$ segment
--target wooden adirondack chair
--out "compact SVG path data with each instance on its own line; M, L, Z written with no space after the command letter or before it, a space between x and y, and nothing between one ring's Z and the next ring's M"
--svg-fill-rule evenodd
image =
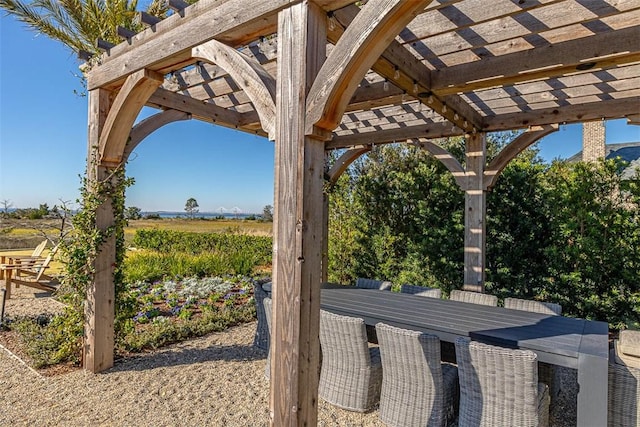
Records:
M45 240L35 247L31 255L5 254L0 254L0 264L11 264L22 263L20 264L32 263L39 260L42 261L43 259L41 255L45 248L49 240ZM0 280L4 278L4 271L0 269ZM55 251L57 249L57 245L53 250Z
M57 288L57 284L54 278L44 273L48 269L51 261L56 252L54 248L46 258L37 260L33 259L25 263L4 264L0 265L0 269L4 274L5 280L6 298L9 299L11 295L11 285L18 287L22 285L46 291L53 291Z

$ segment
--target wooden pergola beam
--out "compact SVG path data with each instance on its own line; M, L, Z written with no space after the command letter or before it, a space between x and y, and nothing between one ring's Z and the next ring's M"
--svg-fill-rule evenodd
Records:
M234 128L247 121L246 116L235 111L216 106L216 105L202 101L183 95L166 90L167 89L158 88L149 99L148 103L168 109L172 109L191 114L194 118L211 123ZM257 120L257 115L253 115L250 121Z
M529 126L539 126L557 123L575 123L600 119L611 119L624 117L628 112L638 108L640 104L640 91L636 90L637 95L619 99L600 100L586 104L580 104L530 111L526 111L485 118L485 123L484 130L489 131L496 131L525 128Z
M307 133L316 127L330 131L337 126L360 81L393 39L431 0L418 0L410 2L404 2L396 0L375 0L365 4L338 41L323 65L310 91L307 100Z
M140 69L146 68L162 73L166 68L189 62L191 49L214 38L231 46L237 46L255 38L261 34L272 34L276 27L276 18L279 11L303 0L254 0L249 8L244 0L230 0L223 2L216 0L202 0L185 9L179 14L175 14L159 22L155 26L139 33L127 43L122 43L114 47L108 55L103 55L101 66L91 71L87 77L87 86L89 90L99 87L110 89L119 86L126 76ZM351 3L347 0L328 1L324 0L317 3L328 11L339 8Z
M334 149L351 148L357 146L369 144L380 144L396 142L402 142L408 140L420 138L435 138L453 136L459 136L464 134L460 129L452 130L450 124L444 128L441 123L434 123L432 124L420 125L408 127L399 127L395 129L389 129L339 136L334 136L334 138L326 143L326 149Z
M99 142L100 163L116 165L122 162L124 149L132 126L139 112L153 93L159 87L163 80L163 76L148 70L141 70L129 76L121 89L116 96L110 109L102 131Z
M419 100L440 115L456 126L462 129L481 128L482 119L480 115L467 104L457 95L449 95L438 98L435 94L431 94L431 77L432 71L421 62L416 60L415 56L397 41L393 40L372 66L372 70L384 77L402 90L406 94ZM355 6L350 6L337 11L335 15L341 25L337 27L330 35L330 40L336 42L343 33L342 26L348 27L358 14L359 8Z
M259 116L262 127L269 135L270 140L275 138L275 95L276 85L275 78L268 73L257 60L251 58L228 46L215 40L208 42L196 47L192 51L192 57L214 63L225 69L250 99Z
M593 62L593 68L603 68L640 61L640 46L637 42L640 37L640 26L628 28L565 42L500 56L484 58L480 61L444 68L432 74L432 90L439 95L462 93L497 86L509 85L526 81L560 76L577 72L580 67L587 67Z

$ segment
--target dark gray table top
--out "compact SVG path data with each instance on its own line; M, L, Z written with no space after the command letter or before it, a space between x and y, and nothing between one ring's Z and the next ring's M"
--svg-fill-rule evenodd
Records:
M363 318L368 325L383 322L408 329L419 330L435 334L445 341L453 342L457 336L468 336L475 340L506 347L530 349L538 353L539 360L576 368L578 356L586 354L600 358L608 356L608 324L602 322L536 313L448 300L422 297L386 291L368 290L347 286L324 285L322 291L321 308L339 314Z

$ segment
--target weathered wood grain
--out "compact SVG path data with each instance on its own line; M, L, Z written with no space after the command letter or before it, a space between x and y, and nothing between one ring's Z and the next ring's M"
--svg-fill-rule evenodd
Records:
M320 351L319 338L320 285L322 278L323 223L324 143L305 135L306 101L307 93L325 58L325 15L315 4L306 2L284 10L279 17L279 54L276 111L274 244L273 279L273 325L271 345L271 426L300 426L317 424L317 413Z
M111 235L102 244L93 263L94 273L93 280L87 288L85 307L85 317L83 351L83 368L94 373L103 371L113 366L114 344L115 288L113 280L113 276L115 261L115 235ZM108 179L111 170L100 164L100 157L98 148L99 140L107 119L111 105L110 93L103 89L89 91L89 122L87 168L87 184L89 192L96 188L98 182ZM112 207L109 200L96 209L96 227L100 230L105 231L115 223Z
M309 93L307 104L307 132L309 133L314 126L331 131L336 127L357 87L361 79L402 28L431 1L429 0L418 0L410 2L404 2L397 0L372 0L364 5L331 52L319 73Z
M109 112L100 136L99 145L100 163L115 165L122 163L124 148L133 124L140 111L150 97L163 81L163 76L148 70L141 70L128 77L126 83L117 94Z
M483 186L483 173L486 162L486 134L482 132L467 137L465 149L466 160L465 169L465 185L463 189L465 193L465 225L464 268L464 282L463 289L478 292L484 292L485 263L486 243L486 228L484 220L486 216L486 192Z
M226 70L247 95L258 113L263 129L269 134L270 139L274 139L275 129L275 80L262 66L257 60L247 56L228 46L215 40L208 42L196 47L192 51L192 57L215 63Z
M556 124L554 125L548 125L540 127L533 127L517 137L513 141L509 142L487 166L484 171L484 177L483 186L486 191L491 190L495 184L497 179L502 171L508 164L508 163L520 153L527 148L549 134L558 130L559 126Z

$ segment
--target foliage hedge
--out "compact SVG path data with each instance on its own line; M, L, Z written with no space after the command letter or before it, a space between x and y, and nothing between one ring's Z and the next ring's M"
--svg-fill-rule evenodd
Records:
M138 248L152 250L164 253L178 252L197 255L207 252L225 251L234 252L250 251L256 254L259 262L265 264L271 263L273 241L271 237L229 233L206 233L184 232L171 230L147 229L136 230L132 244Z
M535 149L528 149L510 162L487 197L486 290L500 298L513 297L551 301L562 304L565 315L608 321L611 327L640 326L640 176L622 180L620 171L627 165L617 159L593 163L542 162ZM425 151L412 146L394 144L376 148L353 164L330 191L329 280L350 284L358 277L368 277L441 288L446 295L453 289L462 287L464 266L464 195L447 169L436 159ZM493 135L489 137L487 151L490 160L514 135ZM449 139L441 142L464 166L464 142L459 139Z

